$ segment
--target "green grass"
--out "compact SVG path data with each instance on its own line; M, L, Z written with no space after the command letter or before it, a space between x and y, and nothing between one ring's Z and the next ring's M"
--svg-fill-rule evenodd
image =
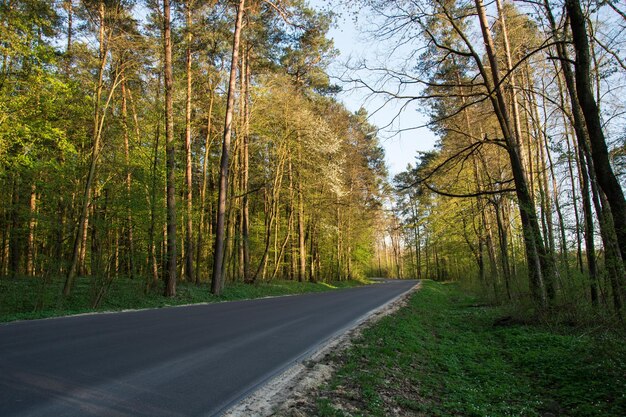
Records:
M473 297L463 293L456 285L424 281L422 289L411 297L408 306L366 330L350 349L335 359L341 366L329 384L321 390L311 414L323 416L544 416L599 416L614 417L626 415L626 349L622 330L588 332L571 327L558 327L499 320L507 313L503 308L486 306Z
M177 286L177 296L173 298L163 297L161 289L145 293L145 281L141 280L119 279L112 282L97 309L90 308L100 287L97 283L88 278L78 278L70 297L65 298L60 294L64 282L60 279L48 281L36 278L17 278L15 279L0 279L0 322L51 317L97 311L113 311L127 309L156 308L168 306L198 303L228 301L294 294L329 291L339 288L354 287L365 283L357 281L344 281L325 283L286 281L261 282L254 285L239 283L227 283L221 296L217 297L210 293L208 285L204 284L200 286L179 282Z

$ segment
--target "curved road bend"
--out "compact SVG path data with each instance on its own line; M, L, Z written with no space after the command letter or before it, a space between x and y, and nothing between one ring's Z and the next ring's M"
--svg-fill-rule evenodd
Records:
M275 374L300 359L318 345L352 324L364 315L405 292L415 285L417 281L390 281L380 284L332 292L194 306L81 316L11 323L0 326L0 416L70 416L163 417L217 415Z

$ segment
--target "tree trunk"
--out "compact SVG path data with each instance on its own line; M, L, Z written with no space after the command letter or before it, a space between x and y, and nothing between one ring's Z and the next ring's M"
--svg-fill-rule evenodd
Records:
M63 242L65 241L66 217L65 215L66 211L66 206L62 195L59 199L57 207L58 218L58 223L56 227L52 229L52 233L56 235L56 239L52 238L50 240L55 242L53 251L52 251L54 258L50 272L52 272L52 269L60 275L63 274L65 269L63 259L65 259L64 254ZM56 264L53 263L56 261Z
M310 251L309 274L309 282L314 283L316 282L316 272L315 255L316 229L313 218L308 222L308 231L310 247Z
M248 194L249 184L249 126L250 110L249 87L251 75L249 55L249 49L247 49L245 55L245 69L243 79L243 113L244 117L243 126L243 164L242 168L243 178L242 191L243 195L242 202L242 230L243 262L243 269L244 281L250 281L250 259L249 236L249 198Z
M496 218L498 229L498 234L500 246L501 262L506 293L508 300L512 299L510 287L511 273L508 250L508 226L504 224L503 219L504 206L501 201L497 204L494 204L494 210L496 214Z
M505 17L502 5L502 0L496 0L496 4L504 43L505 60L506 66L505 70L509 73L507 86L510 92L511 102L511 110L514 127L516 143L519 149L520 158L523 162L524 159L522 141L521 121L518 101L517 96L517 92L516 77L513 68L512 59L508 35L508 31ZM532 161L530 146L528 150L529 157L529 161ZM532 168L529 173L532 178Z
M300 283L304 281L306 270L306 250L305 241L304 218L304 206L302 184L302 176L299 170L297 178L298 182L297 187L298 209L298 224L299 258L299 262L298 279ZM302 163L301 151L299 147L298 152L298 162L300 166ZM298 140L298 146L302 146L301 145Z
M286 150L285 149L279 157L279 161L276 170L271 189L267 194L269 200L267 205L268 211L266 214L266 231L264 245L264 251L260 262L255 274L251 277L251 282L255 282L257 279L261 271L263 271L263 277L265 276L265 272L267 265L267 261L271 240L271 236L273 227L278 213L279 207L280 192L282 187L283 169L286 156Z
M546 156L544 154L549 153L549 149L547 140L548 134L546 130L545 123L541 123L541 119L539 113L539 108L533 92L529 96L531 100L531 106L536 123L537 133L537 160L538 172L537 176L539 187L541 209L544 241L546 241L546 251L552 265L556 265L555 252L555 244L552 211L552 202L550 196L547 175ZM546 290L550 299L554 299L556 291L556 278L558 278L558 272L555 267L554 272L554 279L550 280L546 280ZM543 106L543 120L547 123L548 117L546 110L546 106ZM531 84L529 72L529 85ZM543 89L545 92L545 84ZM545 143L545 148L542 144Z
M130 163L130 152L128 127L126 89L126 84L125 75L122 74L121 88L122 104L122 121L124 144L124 149L126 169L126 208L127 234L126 238L127 248L127 272L131 280L134 276L134 242L133 229L132 206L132 198L131 193L132 179Z
M197 236L196 251L196 272L195 277L196 284L200 284L200 276L203 248L203 236L207 228L205 224L206 198L208 162L212 142L211 138L212 122L212 116L215 93L213 88L210 95L209 107L207 117L207 131L205 139L204 155L202 173L202 182L200 192L200 212L199 227Z
M34 239L36 223L36 205L37 199L36 192L36 188L35 184L32 184L31 187L29 203L29 227L27 243L26 250L27 248L26 259L26 276L35 276L34 256L35 258L35 248Z
M188 282L194 282L193 255L193 226L192 211L193 207L192 194L192 166L191 143L191 114L192 84L192 55L191 48L192 36L191 27L192 23L191 12L191 6L192 0L187 0L185 4L187 37L186 60L186 98L185 121L185 141L186 163L185 177L186 181L186 216L185 257L185 271Z
M221 292L223 278L222 269L224 255L225 237L226 196L228 189L228 185L229 157L235 94L238 57L243 15L244 14L245 0L240 0L237 10L235 28L233 38L233 44L227 101L221 159L220 164L220 177L218 199L216 233L211 291L218 296Z
M289 279L292 280L296 279L297 262L296 257L296 247L294 239L292 238L295 234L295 225L294 214L296 209L295 206L295 200L294 179L292 159L291 149L290 147L288 157L289 196L289 207L290 213L288 225L289 245L290 246L289 253L290 262L289 269Z
M569 95L573 120L573 125L577 141L579 147L584 147L588 140L588 135L584 125L584 119L580 105L576 96L574 76L570 67L568 55L566 47L561 42L555 46L559 60ZM574 211L576 223L577 249L577 264L581 272L583 269L580 230L579 225L580 225L575 188L575 183L571 158L568 158L568 166L570 181L572 185L572 198L574 205ZM553 37L558 40L560 38L555 20L550 7L548 0L544 0L544 5L551 29ZM557 80L560 91L562 89L560 77ZM567 141L568 154L571 154L570 144ZM566 110L565 102L561 100L564 110ZM561 98L564 95L560 94ZM576 152L573 156L576 157ZM579 162L584 164L584 161Z
M163 36L164 40L164 70L165 92L165 112L166 156L167 180L166 192L167 196L167 244L166 263L167 277L164 295L168 297L174 297L176 293L177 267L177 234L176 219L175 162L174 128L173 115L173 85L172 62L171 27L170 20L170 0L163 0L164 26Z
M273 274L272 272L271 280L274 280L277 276L287 247L290 239L290 229L288 226L287 232L280 247L280 250L278 256L279 262L275 266ZM289 209L287 217L287 221L288 225L292 223L293 211Z
M585 224L585 247L589 276L590 293L592 305L597 308L598 300L598 292L597 288L598 274L595 251L594 234L593 215L591 210L590 197L590 187L587 169L584 162L585 160L582 148L578 147L578 158L580 162L579 167L579 175L581 186L581 192L583 203L583 212Z
M410 202L413 219L412 226L414 237L415 258L416 274L417 279L421 279L421 270L420 263L421 265L420 252L420 236L419 227L415 202L411 198Z
M624 243L620 239L612 214L613 205L608 211L600 201L602 198L606 198L601 190L597 190L597 183L602 188L600 177L602 172L606 173L606 166L602 169L595 168L596 158L602 162L602 147L606 152L606 143L599 141L597 136L592 141L589 127L585 128L585 116L580 99L581 92L577 91L579 81L583 89L582 94L587 100L591 99L592 103L586 103L589 107L594 108L595 104L589 83L589 63L588 48L583 47L587 41L585 33L578 33L575 48L577 52L576 81L570 65L567 50L563 44L557 44L557 50L569 94L574 127L579 149L584 156L584 160L580 161L581 167L586 162L588 168L587 172L592 192L592 200L599 220L600 230L605 250L606 263L613 287L617 289L614 293L614 304L617 311L621 309L621 296L624 284L624 262L623 249L619 246ZM556 23L549 4L548 0L544 0L544 5L554 38L559 39ZM577 23L583 25L583 32L585 22L578 13L582 13L579 3L567 2L568 14L570 7L577 16ZM596 149L596 157L593 156L593 141L600 150ZM611 181L604 178L605 185L610 185ZM586 65L586 81L585 78L585 68L578 68L582 65ZM608 154L604 154L606 160L603 162L608 163ZM579 56L583 58L581 63ZM594 119L593 114L590 119Z
M610 163L608 149L605 138L596 101L592 91L590 75L590 56L585 17L582 11L579 0L566 0L565 5L570 22L574 47L576 54L575 76L577 97L585 120L591 148L591 153L598 182L607 198L613 218L622 258L626 252L626 202L623 191L614 173Z
M612 287L614 308L617 312L621 311L623 298L625 294L624 280L626 276L623 259L621 255L611 212L606 197L598 185L593 167L593 162L589 146L579 147L589 168L587 171L592 194L592 199L599 221L601 236L605 251L605 267Z
M507 145L507 149L515 184L526 251L526 256L528 264L530 289L534 300L542 307L547 304L547 297L553 294L546 294L545 281L553 279L553 266L545 249L539 226L534 202L529 192L524 171L519 154L515 133L512 129L506 103L500 87L492 87L501 85L497 59L494 46L482 0L475 0L487 55L489 60L493 84L489 80L484 68L482 72L489 91L494 91L490 98Z
M11 228L9 242L9 268L11 276L15 277L21 274L20 267L22 256L22 241L21 236L20 201L21 189L18 178L13 181L13 186L11 202Z
M159 117L157 121L154 138L153 158L151 170L151 187L149 200L150 204L149 248L149 261L151 268L152 281L148 280L146 284L146 292L151 287L156 287L159 280L158 263L156 253L156 220L157 198L157 172L159 144L161 131L161 118L162 113L159 110ZM160 72L157 78L157 93L156 102L160 104L161 78Z
M95 176L98 158L100 150L101 134L101 126L100 103L104 84L103 79L107 60L107 56L105 48L105 8L104 1L100 1L99 6L99 44L100 48L99 57L100 63L94 97L94 114L92 135L93 141L91 156L90 167L86 181L82 201L82 206L74 242L71 261L67 276L64 284L63 293L66 297L70 295L76 275L81 249L81 245L84 249L83 236L86 231L86 225L89 208L91 201L92 186Z
M561 258L563 266L565 270L566 278L570 279L570 272L565 228L565 224L559 199L558 189L558 185L551 153L548 148L548 137L544 135L544 138L550 173L553 196L559 227L559 232L561 251ZM565 139L569 144L569 136L566 131L565 135Z
M2 232L2 246L0 249L0 276L4 276L8 275L8 263L10 243L10 223L9 219L10 213L10 203L11 199L6 192L3 196L6 200L3 199L2 210L2 216L0 225L2 226L0 229ZM2 185L6 187L6 182Z

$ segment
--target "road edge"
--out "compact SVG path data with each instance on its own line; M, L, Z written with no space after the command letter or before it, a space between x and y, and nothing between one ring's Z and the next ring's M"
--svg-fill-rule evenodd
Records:
M333 370L331 366L322 363L330 354L340 352L349 347L354 339L359 336L362 331L384 317L394 313L405 305L409 297L422 287L419 280L414 286L383 304L359 317L326 339L321 341L303 354L249 391L218 414L224 417L267 417L272 416L281 411L286 411L297 402L302 393L318 386L330 379Z
M368 283L364 283L359 286L340 288L336 288L326 291L316 291L297 293L274 295L270 295L252 298L248 298L228 300L204 301L195 303L177 304L166 304L159 306L151 307L129 308L124 308L116 310L103 310L87 311L76 313L72 313L56 316L36 318L27 318L8 321L0 321L0 326L17 324L21 323L63 319L70 319L76 317L80 317L98 315L106 315L122 313L134 313L154 310L169 309L227 303L247 302L247 301L271 299L275 298L288 297L311 294L320 294L337 291L348 290L378 284L373 281Z

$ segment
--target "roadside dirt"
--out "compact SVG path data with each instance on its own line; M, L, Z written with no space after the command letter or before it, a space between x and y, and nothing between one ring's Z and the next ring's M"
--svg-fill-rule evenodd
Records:
M330 380L337 366L336 362L334 357L349 347L360 335L364 329L386 316L392 314L405 305L409 297L421 287L419 283L398 298L376 310L347 331L323 345L305 360L296 364L274 378L226 412L224 417L305 417L310 415L316 397L321 385ZM351 408L350 404L345 404L346 408Z

